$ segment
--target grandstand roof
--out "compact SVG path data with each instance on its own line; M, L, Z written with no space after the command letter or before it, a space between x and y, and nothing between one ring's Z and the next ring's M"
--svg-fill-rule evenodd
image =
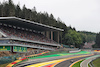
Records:
M46 25L32 21L27 20L15 17L0 17L0 23L2 23L15 26L29 29L40 31L65 31L62 29L58 28Z

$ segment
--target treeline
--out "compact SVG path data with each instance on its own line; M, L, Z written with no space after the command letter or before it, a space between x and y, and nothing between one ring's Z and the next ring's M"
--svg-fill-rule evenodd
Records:
M26 8L25 4L21 10L20 6L18 5L19 4L15 5L12 0L8 0L10 1L6 1L2 3L0 3L0 16L3 17L9 17L7 16L11 17L10 16L12 17L13 16L28 20L34 21L40 23L52 26L60 27L58 28L66 27L66 26L60 19L60 18L57 19L57 21L51 13L50 16L47 12L41 13L42 12L37 12L35 7L32 8L34 9L30 9Z
M99 33L97 33L95 42L97 43L93 45L93 48L100 48L100 31Z
M62 22L60 18L56 19L54 18L53 14L50 14L50 15L46 12L43 13L39 12L36 11L36 7L33 7L33 9L29 9L25 7L25 4L21 10L20 6L18 5L19 4L15 5L12 0L8 0L10 1L6 1L2 3L0 3L0 17L8 17L13 16L28 20L34 21L40 23L48 25L59 28L64 29L64 32L60 32L60 43L67 45L74 45L76 47L80 47L84 44L83 43L89 40L89 41L93 41L91 40L87 39L89 38L92 39L93 38L94 41L95 37L94 35L94 39L92 35L91 34L87 34L87 32L77 32L74 27L73 29L71 26L67 27L64 22Z
M89 42L97 40L96 39L96 33L84 31L78 31L81 35L82 38L84 42Z

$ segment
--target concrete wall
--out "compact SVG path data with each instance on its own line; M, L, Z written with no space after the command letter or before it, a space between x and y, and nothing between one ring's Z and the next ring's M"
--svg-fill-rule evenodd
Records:
M1 33L0 35L0 39L2 37Z

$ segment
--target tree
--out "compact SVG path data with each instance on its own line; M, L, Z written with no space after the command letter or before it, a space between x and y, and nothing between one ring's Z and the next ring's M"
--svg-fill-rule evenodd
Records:
M17 5L15 9L15 16L17 17L21 17L21 16L20 13L21 15L21 10L19 5Z
M100 48L100 31L96 36L96 44L94 45L98 45L96 46Z
M32 10L32 12L36 12L36 7L34 6Z
M84 42L90 42L95 41L96 37L96 33L89 32L83 31L79 31L79 33L80 33L82 38Z
M8 4L9 2L9 16L15 16L15 5L14 5L12 0L9 0Z
M21 16L24 20L25 19L27 15L26 14L26 8L24 4L22 11L21 12Z
M96 35L95 33L87 32L78 32L74 29L76 28L72 28L70 25L69 27L67 26L66 25L64 22L63 23L59 17L57 18L59 19L54 19L56 18L52 15L54 14L50 14L50 16L47 12L41 13L43 12L38 12L36 11L36 7L33 7L33 9L30 9L26 8L25 4L21 10L19 3L18 5L14 5L13 1L11 0L7 0L9 1L5 1L2 3L0 3L0 15L1 17L6 16L14 16L19 17L23 19L27 19L33 21L44 24L55 27L60 28L65 30L62 32L60 32L60 43L67 44L71 45L72 44L76 46L76 47L80 47L80 44L85 42L88 41L92 41L93 40L94 42Z
M70 45L74 45L74 46L79 48L81 46L82 42L82 40L80 34L73 30L69 30L68 33L66 33L64 38L63 39L65 44Z

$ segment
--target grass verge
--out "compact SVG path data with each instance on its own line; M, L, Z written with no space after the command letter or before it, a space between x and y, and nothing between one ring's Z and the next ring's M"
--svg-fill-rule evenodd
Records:
M73 65L72 67L80 67L80 63L84 60L82 60L78 62Z
M36 57L28 58L30 59L34 59L43 58L52 57L63 56L68 55L72 55L85 54L89 54L91 52L83 51L79 51L81 52L73 53L64 53L52 54L50 52L50 55L43 55Z
M97 60L92 61L93 65L96 67L100 67L100 58L95 59Z
M88 66L89 67L90 67L89 63Z

